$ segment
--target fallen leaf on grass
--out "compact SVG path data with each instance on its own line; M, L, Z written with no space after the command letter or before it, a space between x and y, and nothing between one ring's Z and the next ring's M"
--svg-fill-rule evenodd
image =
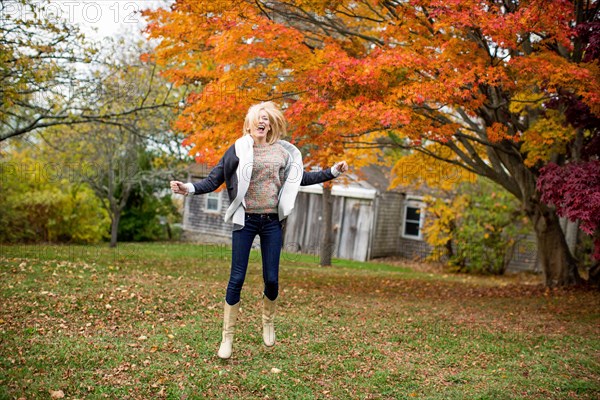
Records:
M281 370L277 368L273 367L271 370L271 373L277 374L281 372Z
M65 397L65 395L63 391L61 390L53 391L55 390L51 390L49 391L52 399L60 399Z

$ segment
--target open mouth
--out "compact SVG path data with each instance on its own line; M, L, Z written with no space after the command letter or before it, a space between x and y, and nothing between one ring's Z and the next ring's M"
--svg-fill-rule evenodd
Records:
M261 133L264 133L265 129L265 125L263 124L258 124L257 131Z

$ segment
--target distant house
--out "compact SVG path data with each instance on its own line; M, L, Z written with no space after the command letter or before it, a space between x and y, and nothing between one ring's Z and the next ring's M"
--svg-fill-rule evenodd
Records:
M333 201L333 225L335 242L332 251L333 257L362 261L383 257L398 256L413 259L422 259L429 254L430 248L423 238L422 229L427 213L424 196L433 194L426 189L412 190L405 188L389 190L389 170L375 165L361 168L360 176L345 173L345 181L336 179L332 189ZM186 239L208 243L230 243L232 225L223 221L224 214L230 203L225 190L207 194L187 197L185 202L183 227ZM287 219L284 240L284 251L318 255L321 240L320 223L322 216L322 184L301 186L293 213ZM531 248L517 248L514 269L531 269L537 260L531 258ZM188 181L197 181L207 176L210 171L204 165L192 165L189 170Z

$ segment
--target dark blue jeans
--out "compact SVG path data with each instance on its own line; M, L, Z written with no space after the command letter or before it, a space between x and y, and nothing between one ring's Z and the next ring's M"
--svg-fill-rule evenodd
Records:
M264 287L264 295L272 301L278 297L278 286L279 264L283 238L282 233L282 225L277 214L246 214L244 228L232 232L232 259L231 272L226 294L226 300L229 305L236 305L240 300L240 295L245 278L252 244L257 234L259 234L262 259Z

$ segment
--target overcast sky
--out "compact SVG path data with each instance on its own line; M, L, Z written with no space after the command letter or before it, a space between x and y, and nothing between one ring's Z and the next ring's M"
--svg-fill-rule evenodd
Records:
M124 35L142 38L141 29L145 28L145 22L140 13L144 9L155 9L161 7L165 7L174 2L174 0L95 0L91 1L65 0L50 0L50 4L45 0L33 1L37 12L43 15L58 15L62 18L79 25L84 33L91 38L98 40L103 38ZM17 2L9 0L5 2L4 13L26 15L30 13Z
M58 3L63 3L65 10L69 11L75 16L74 21L79 24L84 32L92 37L99 38L118 35L126 35L132 37L142 37L141 30L145 27L146 23L140 12L145 9L155 9L161 7L165 7L174 2L173 0L100 0L79 2L64 0L52 0ZM68 8L68 3L76 3L79 7L71 6L70 11Z

